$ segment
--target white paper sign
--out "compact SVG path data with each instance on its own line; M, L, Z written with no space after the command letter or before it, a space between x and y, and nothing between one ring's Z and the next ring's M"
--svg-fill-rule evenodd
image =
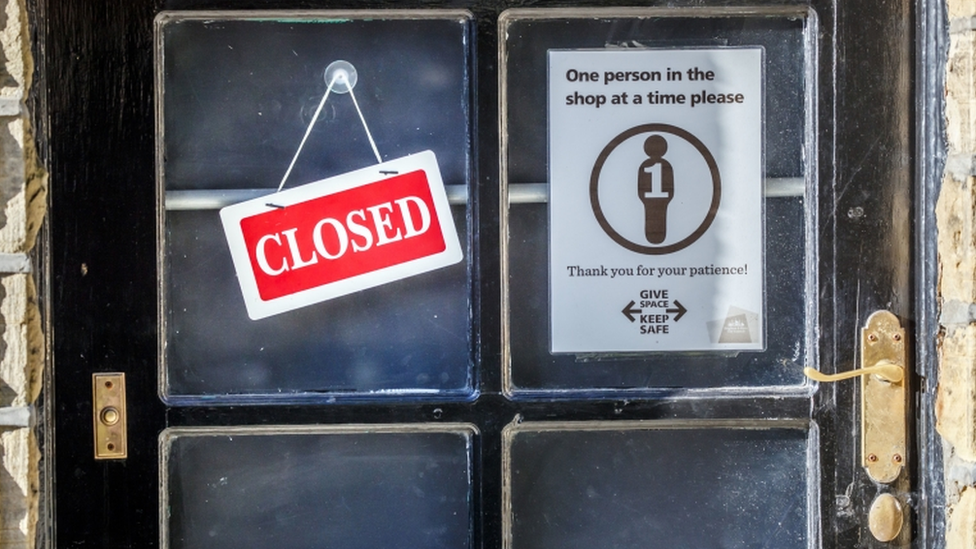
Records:
M549 55L549 111L551 350L556 353L764 350L763 113L763 49L751 48L597 50L550 50Z

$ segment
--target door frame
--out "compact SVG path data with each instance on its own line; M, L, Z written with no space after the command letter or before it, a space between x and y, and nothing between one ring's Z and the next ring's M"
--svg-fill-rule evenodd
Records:
M126 362L126 356L155 357L155 315L145 315L144 295L154 295L156 275L143 267L154 262L155 248L133 244L154 237L153 226L139 222L155 216L153 200L133 199L124 185L112 186L112 180L154 189L153 170L134 171L103 152L115 148L132 151L132 163L154 162L154 142L143 121L152 119L152 76L152 19L160 9L191 9L229 5L225 0L90 4L79 7L40 0L29 3L37 28L38 78L34 87L33 109L42 157L52 173L51 211L40 250L45 327L50 353L41 408L46 426L40 430L44 453L41 517L49 517L37 535L54 545L60 525L82 534L81 538L110 547L137 546L159 538L143 532L158 530L157 513L145 513L145 502L156 499L154 484L147 497L128 490L139 481L156 478L157 433L166 425L262 424L268 408L245 410L197 407L166 410L156 396L156 361ZM913 210L915 355L918 379L917 474L912 482L920 492L915 547L937 547L944 544L945 523L938 504L945 500L940 439L934 429L934 390L937 381L936 338L938 331L934 208L944 163L942 97L945 50L944 5L934 0L921 0L914 6L901 2L916 36L889 39L914 45L915 84ZM309 410L290 405L273 409L280 421L333 423L430 420L467 421L490 414L481 444L485 457L500 454L500 431L515 414L544 418L556 404L541 402L513 403L494 389L501 386L499 266L497 254L478 254L481 379L482 395L476 403L421 404L412 411L403 406L345 406ZM141 395L131 409L129 420L149 427L130 431L130 463L94 463L84 450L90 443L90 403L65 400L66 392L90 385L91 372L119 368L128 372L133 393ZM467 7L475 12L478 38L478 141L485 143L476 154L476 172L483 196L497 196L497 89L492 57L497 50L494 23L502 3L482 1L460 2L436 1L436 7ZM61 484L76 483L102 499L91 509L72 518L56 500L55 475ZM487 503L476 505L475 535L482 535L483 547L500 547L501 510ZM627 409L624 417L641 419L685 414L690 403L649 401ZM836 30L839 18L847 31L855 32L858 19L876 15L860 4L853 7L835 5L832 13L822 14ZM107 245L119 256L115 261L101 249L106 243L84 238L88 230L116 224L140 227L138 234L117 234ZM581 420L604 417L618 406L612 401L594 401L579 409L559 408L566 418ZM855 390L838 387L813 400L820 406L853 401ZM480 469L484 500L502 486L501 470ZM499 215L497 202L487 199L477 207L482 230ZM116 309L139 313L135 324L110 319L107 315ZM107 137L65 145L63 137L79 135ZM360 7L403 7L402 3L374 1ZM497 249L497 236L480 242L481 249ZM110 182L99 189L84 188L85 180ZM283 8L288 3L278 1L246 7ZM329 3L339 7L361 6L351 0ZM148 44L145 51L133 56L132 50ZM68 245L67 230L78 236ZM594 0L579 5L608 5ZM145 300L154 312L155 299Z

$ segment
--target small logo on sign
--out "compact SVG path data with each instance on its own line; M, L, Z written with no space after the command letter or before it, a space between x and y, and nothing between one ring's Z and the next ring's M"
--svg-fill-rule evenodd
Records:
M461 259L460 245L434 155L428 151L225 208L220 212L250 318L257 319L390 282L456 263Z
M759 341L760 335L759 315L754 312L745 310L738 307L730 307L727 316L723 319L718 319L707 323L711 340L716 343L723 344L737 344L752 343Z

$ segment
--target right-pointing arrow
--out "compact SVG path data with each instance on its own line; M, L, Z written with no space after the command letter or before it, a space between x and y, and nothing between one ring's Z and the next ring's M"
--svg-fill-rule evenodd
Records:
M677 313L673 320L676 322L680 320L687 310L678 300L674 300L674 304L676 308L665 309L667 313Z

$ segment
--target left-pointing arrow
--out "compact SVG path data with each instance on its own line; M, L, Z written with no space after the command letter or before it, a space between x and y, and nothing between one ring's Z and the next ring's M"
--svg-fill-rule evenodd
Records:
M633 300L621 311L631 322L635 322L635 318L634 315L642 313L642 309L638 309L633 307L637 304Z

